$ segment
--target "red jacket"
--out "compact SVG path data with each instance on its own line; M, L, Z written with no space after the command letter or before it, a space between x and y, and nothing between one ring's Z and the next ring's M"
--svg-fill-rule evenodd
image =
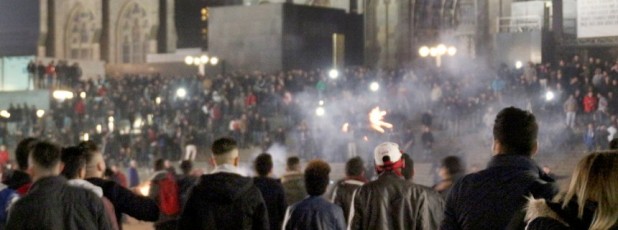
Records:
M583 100L583 104L584 112L589 113L594 112L597 108L597 98L593 96L585 96Z
M9 159L9 155L8 151L4 150L6 151L0 151L0 165L5 165L8 161Z
M245 105L248 106L252 106L256 104L257 102L257 98L254 94L250 94L246 97L245 101Z

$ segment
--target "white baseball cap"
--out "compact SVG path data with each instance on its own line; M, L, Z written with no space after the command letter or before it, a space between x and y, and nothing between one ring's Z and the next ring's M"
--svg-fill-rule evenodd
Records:
M378 166L383 166L384 164L383 160L384 156L389 156L390 160L390 162L394 163L399 161L402 157L402 154L399 148L398 144L390 142L385 142L383 143L378 145L374 150L374 156L375 164Z

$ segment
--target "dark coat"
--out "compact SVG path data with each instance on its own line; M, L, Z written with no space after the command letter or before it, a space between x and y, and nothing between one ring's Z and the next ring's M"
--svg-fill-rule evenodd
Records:
M182 230L211 229L223 230L227 229L242 230L246 230L251 229L255 230L264 229L269 229L269 223L266 205L259 190L253 183L253 179L230 173L221 172L221 173L210 174L201 176L198 183L191 191L185 207L179 220L179 225L178 229Z
M265 177L254 177L254 183L261 193L265 202L267 207L270 225L270 229L281 229L282 224L288 204L286 202L283 188L280 181L276 179Z
M343 209L344 217L347 224L349 221L350 208L352 204L352 200L355 193L364 183L364 182L358 180L352 179L345 179L336 183L335 187L333 189L331 198L333 203L337 205Z
M293 204L298 202L302 200L307 197L307 193L305 189L304 179L304 175L299 172L288 172L282 176L282 183L285 193L286 202L289 204Z
M26 195L16 202L10 211L6 229L35 229L39 230L46 229L60 230L75 229L113 229L107 218L103 204L100 198L94 193L88 190L68 185L66 178L59 176L54 176L41 179L34 183L29 191Z
M523 229L524 225L523 219L524 215L523 211L526 200L525 196L532 195L538 198L550 199L558 192L558 188L554 180L545 174L530 157L511 154L500 154L492 158L485 170L465 176L454 185L446 201L445 217L440 229L504 229L508 227L514 229Z
M156 202L152 199L137 194L133 192L113 181L99 178L88 178L86 180L93 184L102 188L105 197L113 204L117 220L122 220L122 213L126 214L138 220L154 222L158 220L159 216L159 208ZM122 229L122 225L120 223L118 228Z
M347 228L345 223L342 209L338 206L329 202L320 196L311 196L291 206L286 214L286 218L284 222L284 230L291 230L343 230Z
M444 201L438 193L427 187L415 184L405 180L390 170L381 174L377 180L368 183L364 185L359 189L354 198L353 210L351 212L350 229L366 229L415 230L427 230L438 229L444 210Z

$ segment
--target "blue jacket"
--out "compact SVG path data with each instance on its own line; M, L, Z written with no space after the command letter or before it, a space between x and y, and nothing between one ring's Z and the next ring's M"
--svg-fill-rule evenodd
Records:
M492 158L488 165L487 169L466 176L454 185L447 198L444 219L440 228L444 230L453 229L503 229L507 228L514 229L522 229L526 226L523 221L524 214L523 210L527 200L525 196L531 195L537 198L543 198L549 200L558 192L558 188L554 180L547 176L530 157L510 154L500 154Z
M338 206L329 202L320 196L311 196L289 207L287 211L283 226L287 230L344 230L346 227L342 209Z

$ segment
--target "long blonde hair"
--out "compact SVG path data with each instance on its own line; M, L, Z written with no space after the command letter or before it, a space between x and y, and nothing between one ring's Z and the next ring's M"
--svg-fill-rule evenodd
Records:
M568 190L564 197L562 207L565 208L571 199L577 199L577 203L579 207L578 213L578 217L582 218L586 201L589 200L597 202L597 207L591 224L590 229L608 229L615 225L618 218L618 151L606 151L594 152L581 159L572 175L571 182Z

